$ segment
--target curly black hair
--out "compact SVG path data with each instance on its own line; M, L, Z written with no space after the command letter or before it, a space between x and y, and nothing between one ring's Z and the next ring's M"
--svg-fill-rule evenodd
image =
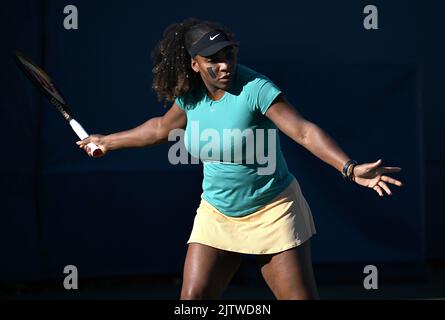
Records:
M226 28L218 23L192 18L188 18L182 22L173 24L168 26L163 33L163 37L152 52L153 67L152 71L154 76L152 87L157 94L159 101L163 101L164 106L173 101L178 97L184 96L186 93L188 98L198 98L203 87L203 83L200 75L193 71L191 67L191 58L189 51L193 44L200 40L203 35L212 30L220 30L224 32L231 41L235 39L234 34Z

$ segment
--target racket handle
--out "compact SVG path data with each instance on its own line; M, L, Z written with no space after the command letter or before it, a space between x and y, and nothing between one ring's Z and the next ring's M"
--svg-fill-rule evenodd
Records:
M71 119L69 123L72 128L79 138L82 140L86 139L89 135L88 134L83 128L75 119ZM102 154L102 150L96 145L94 143L90 143L86 146L90 148L90 152L93 157L99 156Z
M102 155L102 151L98 146L93 143L88 143L90 144L86 144L88 145L86 146L90 148L90 152L93 157L96 157Z

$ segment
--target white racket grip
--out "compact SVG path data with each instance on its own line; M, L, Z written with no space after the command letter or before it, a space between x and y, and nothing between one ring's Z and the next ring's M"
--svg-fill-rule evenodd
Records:
M83 140L89 136L85 130L83 128L75 119L71 119L69 123L72 128L74 131L78 136L81 140Z
M75 119L71 119L69 123L72 128L79 138L82 140L86 139L89 135L88 134L83 128ZM95 154L96 150L100 149L93 143L89 143L87 146L90 148L90 152L93 156Z

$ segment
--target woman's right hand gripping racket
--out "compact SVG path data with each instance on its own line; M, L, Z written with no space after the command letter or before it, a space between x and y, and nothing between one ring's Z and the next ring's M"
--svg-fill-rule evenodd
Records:
M109 150L109 149L107 141L106 136L97 134L94 134L89 136L85 139L81 141L77 141L76 143L80 148L84 149L86 153L90 156L95 157L100 157L106 154ZM91 150L91 145L93 145L98 146L102 153L98 154L93 154Z

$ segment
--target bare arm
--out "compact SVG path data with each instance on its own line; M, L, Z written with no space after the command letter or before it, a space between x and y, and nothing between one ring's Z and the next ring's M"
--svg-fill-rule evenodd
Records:
M185 113L175 102L165 115L161 117L155 117L150 119L144 123L132 129L111 134L106 136L100 135L91 135L86 139L78 142L79 147L85 148L88 143L93 142L101 148L104 154L108 151L126 148L148 147L160 144L166 141L171 130L179 128L185 128L187 121ZM89 153L89 149L85 151Z
M275 100L273 104L266 113L266 116L274 122L280 130L296 142L303 146L313 154L323 161L327 163L341 172L344 165L350 158L345 153L328 134L315 124L303 118L291 104L282 96L280 96Z
M350 158L345 153L327 133L313 123L303 118L286 100L283 96L279 96L270 107L265 115L274 122L280 130L320 159L327 163L341 172L343 167ZM388 173L394 173L402 171L400 167L383 167L381 158L377 161L372 163L365 163L356 165L353 169L353 180L358 184L372 189L382 196L385 194L392 195L391 191L387 184L392 184L398 186L402 186L401 182L383 174Z

